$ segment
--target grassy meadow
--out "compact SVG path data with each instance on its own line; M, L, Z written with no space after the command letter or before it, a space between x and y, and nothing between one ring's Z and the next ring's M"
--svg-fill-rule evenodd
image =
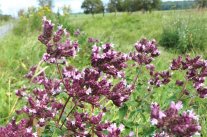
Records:
M194 56L199 54L206 58L207 48L207 40L203 35L207 35L207 11L189 10L181 11L156 11L144 14L140 12L130 13L105 14L105 16L99 14L94 16L81 14L74 14L64 17L66 18L54 19L57 24L62 24L72 30L80 29L84 34L80 39L80 47L82 51L75 60L70 63L74 63L79 69L90 64L90 57L91 45L87 43L87 37L94 37L104 42L111 42L115 44L115 48L119 51L126 52L132 51L134 47L134 43L144 37L151 39L156 39L159 44L159 49L161 50L161 54L154 62L157 70L164 70L168 69L171 60L180 54L184 55L184 53L179 50L179 46L185 46L189 44L193 48L181 47L187 52L185 53ZM23 103L19 103L15 95L15 90L28 82L24 77L30 67L31 66L37 64L41 59L45 49L43 45L36 39L41 32L40 29L34 29L31 31L29 27L20 21L16 21L15 26L18 26L18 30L15 28L5 36L0 38L0 118L0 125L2 125L9 121L15 113L14 109L19 108ZM146 88L145 86L137 86L136 90L133 94L132 98L127 102L128 106L126 111L123 109L119 110L112 106L113 111L112 116L106 115L111 119L119 123L121 118L125 125L129 125L129 131L131 127L136 128L136 134L138 134L142 137L144 133L148 132L151 133L150 121L149 116L150 107L144 108L145 112L140 112L138 108L146 106L141 103L141 101L150 106L150 101L144 99L147 95ZM153 100L159 103L164 109L169 105L173 98L178 98L180 89L171 83L167 86L158 89L154 89L155 93L151 94ZM201 99L198 97L194 97L194 106L192 106L200 116L200 123L202 127L202 133L203 137L207 136L207 115L206 111L207 107L207 99ZM179 41L181 43L172 42L178 45L177 47L169 47L161 45L167 41L163 36L168 36L169 33L163 34L166 29L169 30L176 26L177 21L183 25L177 28L179 33L176 33L175 39L185 35L184 41ZM127 70L128 81L132 80L134 76L130 75L130 72L136 70ZM140 77L144 82L148 76L143 74L141 70ZM173 75L178 79L183 79L183 75ZM188 104L190 100L184 98L184 104ZM124 110L123 115L114 115L123 110ZM192 36L189 43L188 34ZM131 116L131 113L136 113L136 115ZM200 44L202 48L195 46ZM174 39L174 37L168 41L170 42ZM191 26L184 28L182 26Z

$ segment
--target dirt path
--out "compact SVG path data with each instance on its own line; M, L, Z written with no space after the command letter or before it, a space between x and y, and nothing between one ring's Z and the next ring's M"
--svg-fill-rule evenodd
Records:
M12 30L13 26L13 24L11 23L7 24L6 24L2 26L0 26L0 38L4 36L5 34L11 30Z

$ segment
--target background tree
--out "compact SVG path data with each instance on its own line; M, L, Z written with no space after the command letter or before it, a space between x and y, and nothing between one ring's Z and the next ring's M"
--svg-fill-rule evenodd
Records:
M132 12L141 10L146 11L152 11L154 9L158 9L160 8L161 0L124 0L123 2L123 6L125 11Z
M95 15L93 14L97 13L100 13L104 11L104 6L102 1L100 0L84 0L81 6L81 7L84 11L84 13L89 14Z
M107 8L107 4L105 3L103 3L102 8L103 18L105 15L105 13Z
M44 7L46 6L50 8L51 10L53 6L53 0L38 0L39 4L39 6Z
M207 7L207 0L195 0L199 8L203 8Z
M161 0L139 0L141 3L141 7L144 12L146 11L150 11L150 12L154 9L159 9L160 8Z
M69 14L71 11L71 6L69 5L64 5L62 8L63 14L65 15L69 15Z
M124 11L124 1L122 0L110 0L107 6L107 11L110 12L118 12L116 11L120 12Z
M141 0L141 7L144 13L146 11L151 11L152 9L152 2L154 1L150 0Z
M32 7L28 7L28 12L27 10L28 14L30 14L35 13L37 10L35 7L31 6Z
M24 15L25 11L24 9L20 9L18 12L18 17L20 17Z
M134 6L135 0L124 0L123 5L124 11L131 12L135 11L135 4Z
M161 0L153 0L152 7L152 9L160 9L161 5Z
M160 8L162 10L173 10L184 9L188 9L195 8L199 4L195 1L165 1L167 2L162 2Z

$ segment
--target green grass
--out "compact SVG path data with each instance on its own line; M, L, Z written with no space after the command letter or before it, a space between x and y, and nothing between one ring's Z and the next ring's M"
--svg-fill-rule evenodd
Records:
M116 17L114 14L107 14L103 18L101 14L94 17L90 15L72 15L66 19L67 21L66 25L71 25L75 28L79 28L83 31L90 37L94 37L99 39L104 42L111 42L115 44L115 48L120 51L127 52L131 51L134 47L134 43L143 37L150 39L154 38L159 42L164 26L171 23L179 19L191 21L192 17L195 22L200 19L206 20L207 16L207 12L203 11L188 10L186 11L157 11L150 14L143 14L140 12L130 14L126 13L118 13ZM28 71L29 67L39 62L41 58L44 48L38 41L37 38L40 32L26 32L22 35L16 35L12 32L0 39L0 93L0 124L5 124L9 118L13 115L13 106L15 103L16 99L14 91L25 83L23 76ZM155 89L155 93L152 95L154 100L160 103L162 107L167 107L172 99L173 100L172 96L176 97L180 89L175 88L172 82L169 86L158 89ZM167 50L159 46L162 55L156 59L155 64L158 70L163 70L168 69L171 60L179 55L176 52ZM202 100L197 98L195 99L199 101L192 107L196 109L198 114L201 115L202 134L207 136L207 126L206 122L207 116L205 112L206 108L206 99ZM142 114L138 113L134 122L139 124L138 128L141 135L149 125L149 108L145 108L147 113ZM76 67L81 67L89 63L88 57L85 59L83 54L90 54L82 51L81 55L77 60ZM143 98L147 94L146 87L141 87L134 93L133 98ZM140 104L133 104L133 99L131 99L128 104L132 103L129 109L131 111L135 110ZM87 42L82 42L81 48L90 50L90 46L87 45ZM173 76L177 79L182 79L182 75L175 74L177 75ZM117 122L118 116L114 116L112 119ZM194 56L198 52L190 52L190 54ZM205 54L205 50L201 53L199 50L198 54ZM114 108L114 114L119 111ZM129 79L133 79L129 72ZM143 114L145 117L146 121L143 121ZM143 76L143 80L147 79ZM125 117L124 121L128 121ZM185 104L189 103L187 100ZM125 116L129 117L130 115Z
M4 25L4 24L8 22L1 20L0 22L0 26Z
M29 66L31 66L35 64L41 59L41 55L43 55L39 52L42 50L38 41L37 40L37 33L31 33L24 36L19 36L12 34L14 33L10 33L5 36L5 37L0 39L0 52L1 50L0 59L0 99L1 106L0 115L0 122L1 124L4 120L1 119L7 117L12 108L12 106L15 102L16 99L14 91L24 84L24 80L23 76L28 72Z
M72 16L70 20L69 24L71 23L75 25L75 27L80 28L91 36L93 36L101 39L101 40L113 42L119 46L120 48L124 47L124 50L128 47L132 45L138 40L143 37L145 37L150 38L148 39L154 38L158 41L159 41L163 30L163 26L171 24L179 20L183 20L191 22L196 21L194 20L201 21L198 19L202 18L203 24L205 24L207 13L203 11L191 10L187 10L185 11L158 11L154 12L151 14L148 13L144 14L140 12L132 13L133 14L124 13L120 13L116 16L113 14L108 14L103 18L101 14L99 15L95 15L95 17L94 18L89 15L84 15Z
M7 21L1 20L0 21L0 26L2 26L9 23L14 23L16 21L13 19L11 19Z

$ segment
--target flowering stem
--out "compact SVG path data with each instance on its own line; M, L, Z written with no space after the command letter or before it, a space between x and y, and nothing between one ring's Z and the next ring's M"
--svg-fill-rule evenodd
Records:
M60 114L57 124L59 124L60 121L63 114L68 103L70 99L70 96L69 96L66 101ZM63 84L66 90L67 90L63 77L61 72L59 64L58 65L57 61L56 59L56 64L58 71L59 74L61 78Z
M135 88L135 85L138 79L138 77L139 73L138 72L134 78L132 86ZM139 69L139 68L140 67L136 68ZM141 69L141 71L142 71L142 70Z
M185 76L185 80L186 80L184 84L181 92L180 91L180 95L179 100L183 97L184 93L185 90L188 82L187 78Z
M70 97L68 97L65 103L61 112L57 123L59 124L60 121L66 107L66 106L70 99Z
M62 74L60 68L59 64L58 64L56 60L56 64L58 71L59 75L60 75L62 82L65 87L66 88L65 82L64 82ZM68 89L66 89L66 90L67 90Z
M10 112L9 111L8 121L9 119L9 118L13 113L15 110L15 108L17 104L20 99L19 97L15 102Z
M138 128L136 128L136 137L140 137L138 135Z
M11 96L10 90L11 88L11 80L9 78L9 85L8 89L9 93L8 96L9 94L8 98L9 96L9 109L11 112L11 98L10 100Z
M43 60L42 60L38 63L35 73L36 74L38 71L40 67L43 62ZM32 83L32 82L35 77L35 75L29 80L31 81L28 82Z
M92 105L91 108L91 115L93 115L94 109L94 105ZM94 137L94 125L92 125L92 130L91 128L92 132L92 137Z
M76 107L78 105L75 104L69 113L68 113L61 126L60 128L61 130L63 126L66 121L67 117L69 117L69 116L73 111Z
M138 79L138 74L137 74L134 79L133 81L133 85L131 86L135 87L135 85Z

